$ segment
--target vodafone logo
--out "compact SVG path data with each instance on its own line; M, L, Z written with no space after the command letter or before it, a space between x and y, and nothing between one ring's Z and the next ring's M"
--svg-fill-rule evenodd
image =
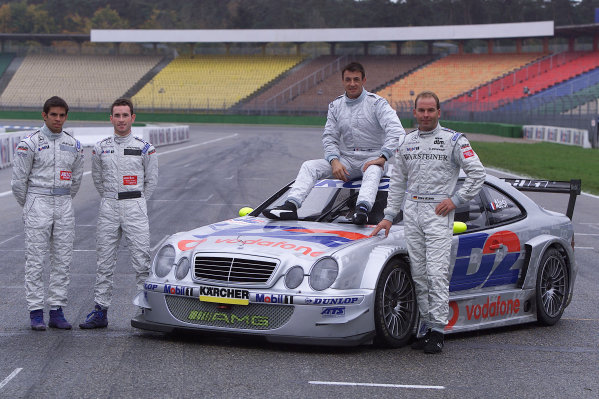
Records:
M488 296L483 304L464 304L462 309L465 310L465 314L467 322L476 321L489 321L493 319L497 320L509 318L518 314L521 309L521 304L519 299L502 299L500 294L496 299L491 300ZM456 324L460 317L460 306L454 301L450 301L449 306L452 312L451 317L445 329L446 330L451 330Z

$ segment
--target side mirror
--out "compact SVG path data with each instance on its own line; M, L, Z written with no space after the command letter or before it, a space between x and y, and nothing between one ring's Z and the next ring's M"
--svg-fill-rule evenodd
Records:
M253 212L254 209L249 207L244 207L240 209L238 213L240 217L246 216L247 215L252 212Z
M463 222L459 222L459 221L453 223L453 233L456 234L464 232L467 230L467 225Z

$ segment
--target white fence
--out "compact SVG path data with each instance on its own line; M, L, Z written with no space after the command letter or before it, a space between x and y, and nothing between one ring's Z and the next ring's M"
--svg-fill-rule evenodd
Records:
M151 125L142 127L132 127L133 134L151 143L156 147L184 142L189 140L189 125L169 126L156 126ZM0 133L0 168L11 166L15 150L21 139L32 133L36 128L23 127L28 130L6 133ZM92 147L99 141L114 134L112 127L77 127L65 129L74 135L81 143L85 147Z

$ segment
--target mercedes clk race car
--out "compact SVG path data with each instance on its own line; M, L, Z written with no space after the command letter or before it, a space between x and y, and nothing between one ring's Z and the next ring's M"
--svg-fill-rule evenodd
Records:
M263 210L283 204L289 184L247 215L170 236L156 254L144 291L135 297L134 303L143 311L131 321L132 327L161 332L192 330L258 335L275 342L349 345L376 342L393 348L407 344L418 329L419 318L400 212L387 239L383 234L369 238L375 224L382 220L388 191L389 179L383 178L366 227L350 223L361 181L320 180L298 211L299 221L270 220L260 216ZM556 323L571 300L577 269L574 254L574 234L571 219L576 197L580 192L580 181L565 182L507 179L487 176L483 189L471 202L458 207L455 212L455 223L463 227L454 231L449 274L450 288L450 313L446 333L458 332L537 321L548 326ZM523 190L571 193L566 215L544 209L523 194Z

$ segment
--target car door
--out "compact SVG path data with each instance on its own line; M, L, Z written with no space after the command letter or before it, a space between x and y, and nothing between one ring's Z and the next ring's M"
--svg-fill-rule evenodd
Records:
M459 295L460 291L471 290L476 291L502 289L516 286L524 260L524 247L513 228L515 223L524 217L523 208L512 198L498 188L485 184L480 193L467 204L456 207L455 220L465 222L468 230L459 234L454 234L452 245L452 253L449 273L450 285L450 292Z

